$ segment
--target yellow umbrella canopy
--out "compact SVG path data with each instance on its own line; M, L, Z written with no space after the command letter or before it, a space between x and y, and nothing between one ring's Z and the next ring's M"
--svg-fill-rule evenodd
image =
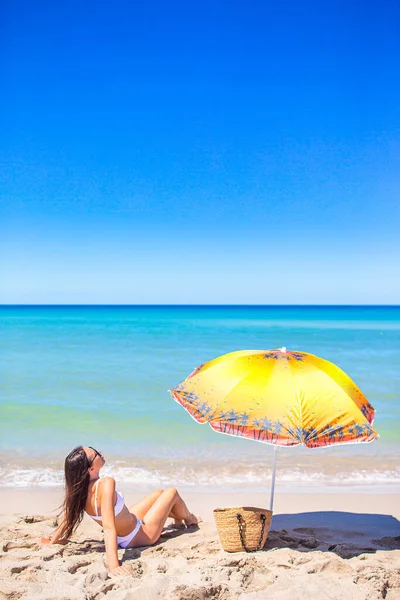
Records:
M170 391L173 398L179 403L200 423L208 422L214 430L230 435L240 436L275 445L290 446L302 444L311 448L336 444L373 441L378 435L372 426L375 411L358 387L339 367L328 361L308 353L282 349L276 350L246 350L229 353L197 367L185 381Z

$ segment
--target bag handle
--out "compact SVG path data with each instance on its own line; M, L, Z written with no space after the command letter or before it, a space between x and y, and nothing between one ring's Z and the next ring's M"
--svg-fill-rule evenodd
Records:
M262 542L264 534L266 520L266 516L262 513L260 515L260 521L262 524L260 538L257 546L255 550L251 550L247 548L244 539L244 534L243 530L244 526L244 520L241 514L237 513L236 517L238 521L239 532L242 546L244 550L248 553L256 552L261 549Z

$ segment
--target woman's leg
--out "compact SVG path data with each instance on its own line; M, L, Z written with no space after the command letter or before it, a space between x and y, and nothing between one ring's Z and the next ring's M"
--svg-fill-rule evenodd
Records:
M160 489L151 493L141 500L130 507L129 506L129 511L142 520L146 514L156 501L161 495L165 490ZM178 524L175 518L174 514L170 513L169 517L175 519L175 524ZM178 522L181 523L181 521Z
M160 497L164 490L159 489L146 496L141 500L135 504L129 507L129 511L140 519L143 519L145 515L154 504L156 500Z
M149 545L154 544L159 538L167 518L170 514L176 521L183 521L188 526L194 525L198 523L197 518L190 512L182 499L176 489L172 488L163 492L144 516L144 522L141 529L132 541L130 547Z

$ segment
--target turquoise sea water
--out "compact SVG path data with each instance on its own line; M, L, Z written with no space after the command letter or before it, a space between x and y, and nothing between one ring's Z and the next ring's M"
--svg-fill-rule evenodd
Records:
M43 485L60 483L63 458L76 444L89 444L104 451L109 459L109 469L123 479L140 485L169 484L220 486L261 485L270 471L272 450L270 446L217 434L206 425L199 425L168 395L168 389L177 385L199 364L227 352L240 349L272 349L285 346L289 349L310 352L336 363L356 382L377 411L374 424L381 437L373 443L314 450L295 448L279 450L280 481L297 484L305 483L394 484L399 476L400 438L400 307L373 307L135 306L3 307L0 312L0 485Z

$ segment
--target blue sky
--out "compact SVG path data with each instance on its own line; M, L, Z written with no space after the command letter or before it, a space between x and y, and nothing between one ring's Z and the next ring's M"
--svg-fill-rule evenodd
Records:
M2 81L0 154L1 166L1 264L0 303L393 303L400 303L400 158L399 5L394 2L245 2L120 2L49 2L5 0L2 18Z

